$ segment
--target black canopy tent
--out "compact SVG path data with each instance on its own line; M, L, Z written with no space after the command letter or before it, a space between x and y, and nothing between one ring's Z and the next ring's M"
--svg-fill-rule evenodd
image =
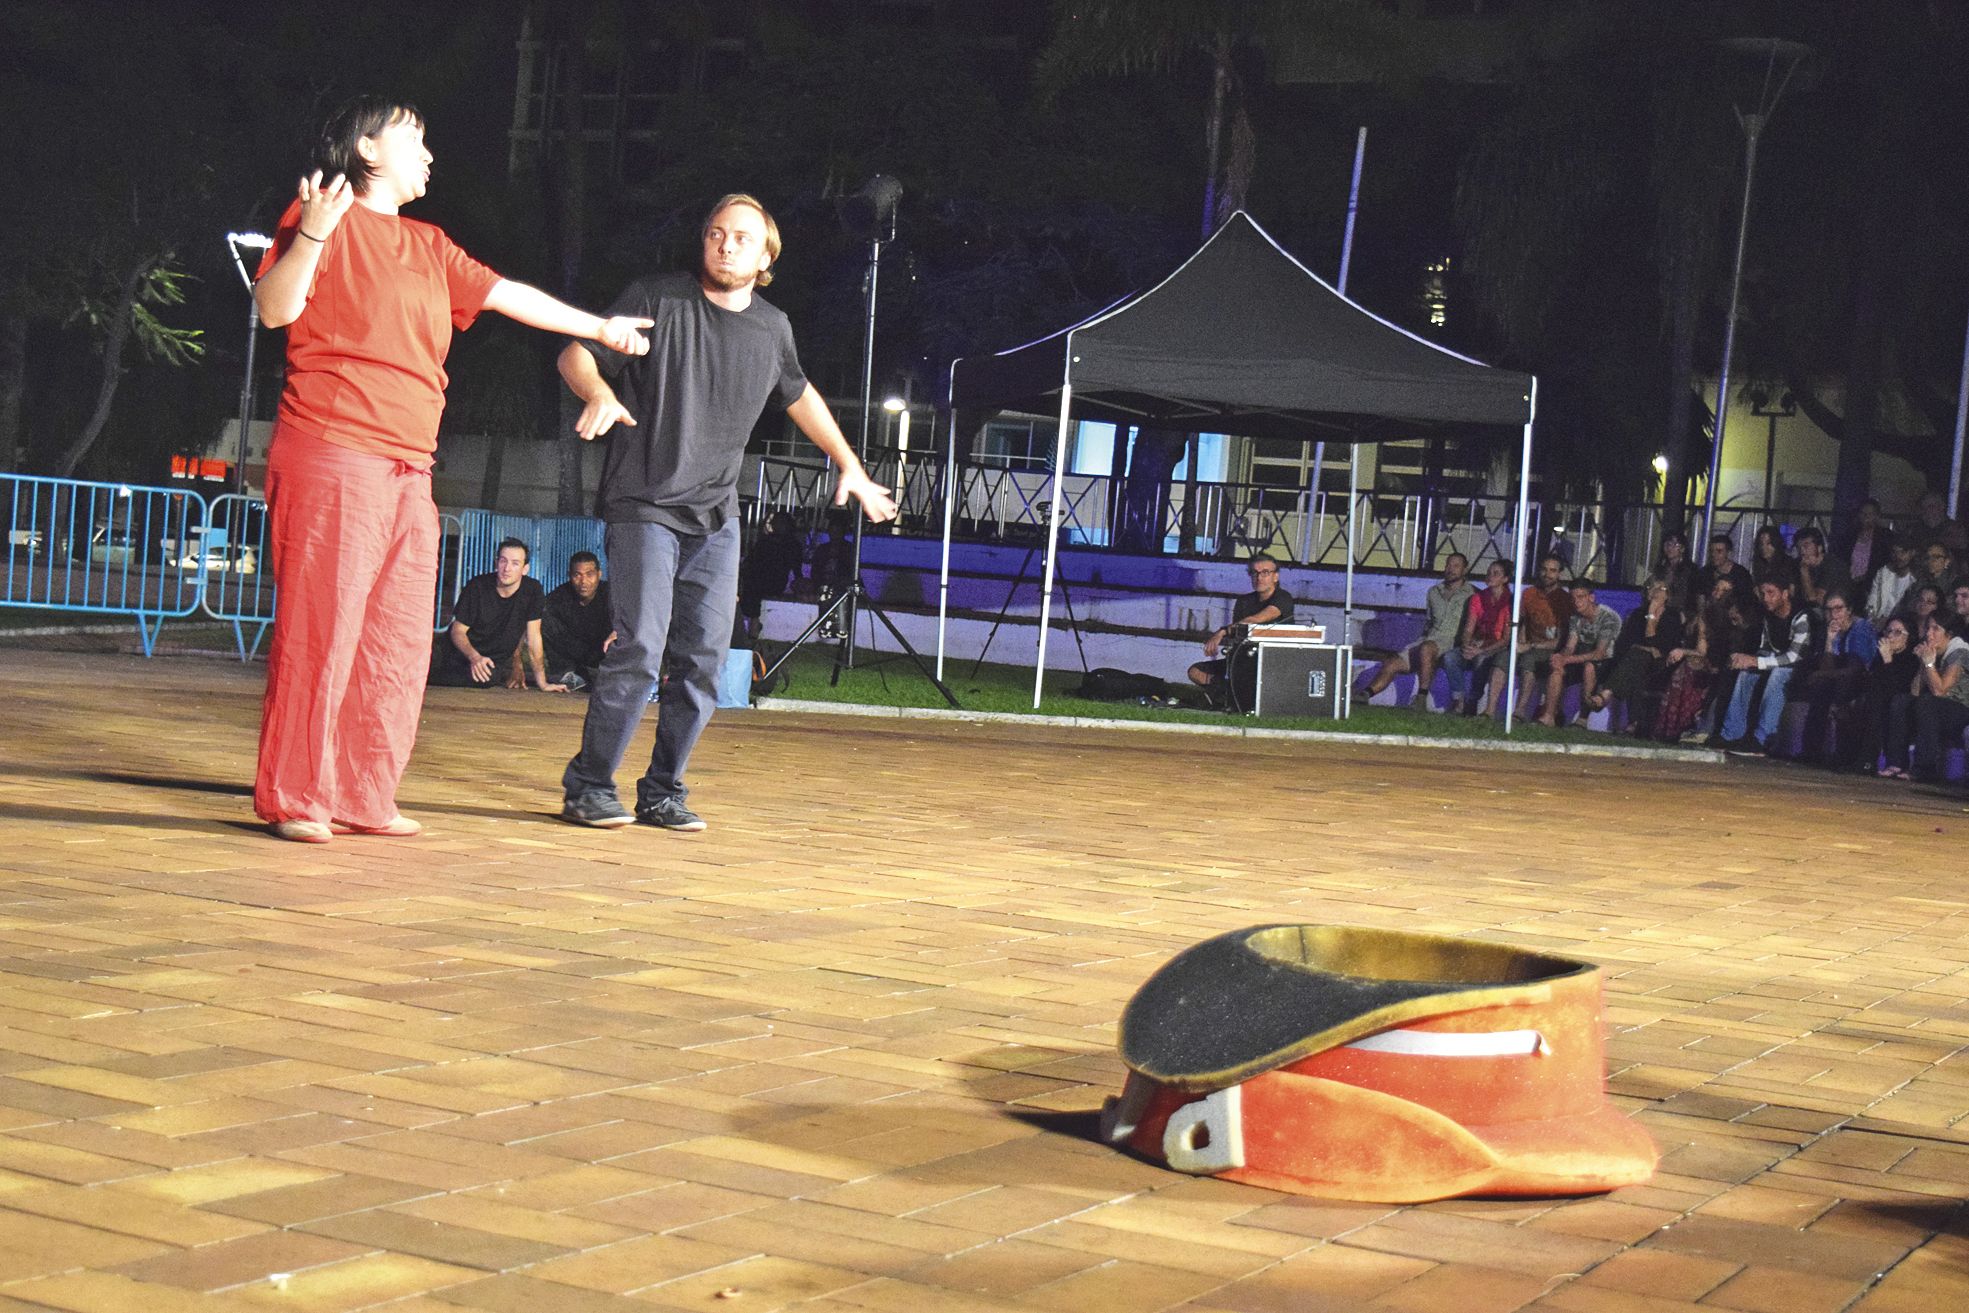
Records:
M1276 436L1354 443L1413 436L1419 428L1442 424L1523 426L1514 588L1514 623L1522 574L1536 378L1498 369L1429 342L1348 300L1285 251L1241 210L1163 281L1059 332L1005 352L955 359L949 369L946 398L951 417L952 458L946 462L943 592L947 600L950 524L955 507L955 413L960 409L1036 409L1057 394L1058 422L1041 612L1035 706L1045 670L1069 416L1258 437ZM939 599L940 654L946 600ZM1354 552L1347 561L1350 596Z

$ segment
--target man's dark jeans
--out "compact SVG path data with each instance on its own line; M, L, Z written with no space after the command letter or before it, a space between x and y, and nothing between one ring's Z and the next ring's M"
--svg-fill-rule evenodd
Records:
M580 750L564 771L563 790L569 799L594 790L615 791L614 776L665 669L672 677L662 696L651 763L637 785L637 808L647 808L666 798L684 799L688 791L683 780L690 753L714 711L718 676L728 651L736 605L739 523L733 518L710 535L689 535L655 524L613 523L606 527L611 599L618 638L605 655L591 691Z

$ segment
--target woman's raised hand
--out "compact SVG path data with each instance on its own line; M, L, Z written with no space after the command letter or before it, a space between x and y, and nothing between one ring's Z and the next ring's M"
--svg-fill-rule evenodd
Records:
M304 177L299 181L298 196L301 205L300 228L304 235L317 240L325 240L340 222L354 200L354 192L344 175L338 174L324 186L321 173L318 169L312 175Z

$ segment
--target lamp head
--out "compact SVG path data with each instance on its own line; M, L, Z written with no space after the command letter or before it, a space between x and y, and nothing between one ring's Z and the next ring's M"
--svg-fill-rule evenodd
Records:
M887 240L893 237L895 229L895 210L903 191L901 183L889 175L876 174L855 194L839 201L839 216L844 230L851 235L867 240Z

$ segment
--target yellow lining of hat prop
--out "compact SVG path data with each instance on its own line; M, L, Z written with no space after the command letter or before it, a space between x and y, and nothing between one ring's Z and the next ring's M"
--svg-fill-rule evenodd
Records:
M1597 1193L1649 1179L1658 1157L1647 1132L1612 1106L1605 1096L1601 970L1592 963L1447 936L1338 926L1274 925L1236 931L1192 945L1155 971L1124 1008L1119 1051L1130 1072L1121 1098L1107 1100L1100 1127L1105 1140L1181 1171L1288 1191L1376 1202L1415 1202L1466 1195L1565 1195Z

